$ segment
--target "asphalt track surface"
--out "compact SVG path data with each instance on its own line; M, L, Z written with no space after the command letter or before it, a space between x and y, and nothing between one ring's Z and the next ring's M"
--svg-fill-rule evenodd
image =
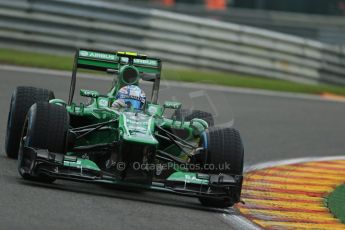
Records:
M69 88L69 78L47 74L27 73L12 71L0 70L0 144L1 148L0 161L0 229L156 229L239 229L240 223L233 223L239 215L236 210L232 209L226 211L203 208L196 199L151 192L140 193L117 190L96 185L62 181L58 181L51 185L44 185L25 181L19 177L16 168L16 161L5 158L4 143L9 102L11 94L17 85L28 85L52 89L55 93L56 97L66 99ZM205 88L199 91L195 86L188 90L188 85L179 86L163 83L161 92L160 101L167 99L174 99L183 101L186 106L208 110L215 114L218 125L232 125L241 131L246 151L245 164L249 165L260 162L300 157L344 155L345 143L345 103L289 97L261 95L253 93L225 92ZM78 88L95 89L103 92L110 87L110 81L79 78ZM245 228L244 224L241 229Z

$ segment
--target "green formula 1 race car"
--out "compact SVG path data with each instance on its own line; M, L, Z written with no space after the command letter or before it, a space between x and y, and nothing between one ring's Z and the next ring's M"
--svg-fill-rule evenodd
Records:
M6 151L9 158L18 158L18 171L23 178L29 180L50 183L57 179L73 180L83 182L105 183L143 190L153 190L200 198L200 202L206 206L222 208L229 207L240 201L243 176L243 164L244 152L240 134L236 129L225 127L215 127L211 113L194 110L181 109L181 102L167 101L162 105L158 104L158 97L162 64L161 60L129 52L108 52L84 49L79 49L76 53L68 102L55 98L52 91L33 87L17 87L12 96L8 120L6 139ZM111 89L104 95L92 90L80 89L80 95L88 98L88 103L77 105L73 100L77 76L77 72L80 68L90 70L109 72L115 76ZM141 80L152 82L152 93L148 101L138 84ZM167 117L166 110L173 112L172 116Z

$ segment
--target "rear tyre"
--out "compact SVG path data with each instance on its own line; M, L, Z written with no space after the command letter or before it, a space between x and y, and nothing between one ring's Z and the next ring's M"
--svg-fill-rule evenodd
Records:
M176 110L173 116L174 117L175 115L175 119L178 120L190 121L195 118L202 119L206 121L210 127L213 126L214 126L214 120L212 114L204 111L198 110L183 109L179 109L177 110Z
M6 138L5 143L5 147L6 153L8 157L16 159L18 156L18 151L20 143L20 139L22 130L27 112L32 105L37 102L48 101L55 98L53 92L48 90L32 87L21 86L16 88L12 95L11 100L10 107L7 124Z
M212 127L203 134L201 139L206 150L206 156L205 163L209 165L215 167L204 171L206 173L213 174L217 174L221 173L225 174L242 175L243 173L244 150L243 145L239 131L235 129L231 128L224 128ZM241 189L240 187L239 189L233 190L230 197L225 199L209 198L199 198L199 200L204 206L208 206L220 208L224 208L232 206L235 203L240 201Z
M23 152L23 148L24 146L41 149L46 149L52 152L64 154L66 153L67 145L67 138L69 119L68 113L64 107L53 104L50 104L46 102L40 102L33 105L29 110L23 132L22 141L20 147L18 161L18 170L21 176L25 179L33 180L43 182L53 182L55 179L46 175L37 173L36 175L29 174L29 168L32 162L29 155L27 157Z

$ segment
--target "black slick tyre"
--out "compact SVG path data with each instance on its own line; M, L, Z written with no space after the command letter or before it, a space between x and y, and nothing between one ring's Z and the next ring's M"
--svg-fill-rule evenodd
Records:
M18 170L21 176L25 179L34 180L44 182L53 182L55 179L48 176L37 173L33 175L29 173L29 169L32 162L31 156L26 156L23 150L23 146L40 149L46 149L51 152L65 154L67 147L67 138L69 119L68 113L64 107L46 102L40 102L33 105L32 106L29 111L26 119L22 137L21 138L21 143L19 151L18 164Z
M53 92L46 89L37 88L33 87L21 86L16 88L12 95L11 99L10 108L8 116L6 136L5 145L5 150L8 157L15 159L18 157L18 152L20 141L21 134L25 119L28 111L33 104L37 102L48 101L55 98Z

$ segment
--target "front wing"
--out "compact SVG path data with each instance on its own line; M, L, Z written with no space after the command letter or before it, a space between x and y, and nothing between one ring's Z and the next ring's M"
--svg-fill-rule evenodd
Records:
M110 173L99 169L96 164L91 161L73 156L69 156L57 153L53 153L42 149L36 149L29 147L23 147L24 155L28 156L31 160L31 165L26 170L30 175L35 176L39 174L43 174L58 179L71 180L75 181L97 183L104 183L127 187L164 192L193 197L209 197L223 199L230 199L235 203L240 201L240 195L243 179L243 175L210 174L187 172L176 172L171 175L162 182L162 180L154 181L150 184L139 184L117 179Z

